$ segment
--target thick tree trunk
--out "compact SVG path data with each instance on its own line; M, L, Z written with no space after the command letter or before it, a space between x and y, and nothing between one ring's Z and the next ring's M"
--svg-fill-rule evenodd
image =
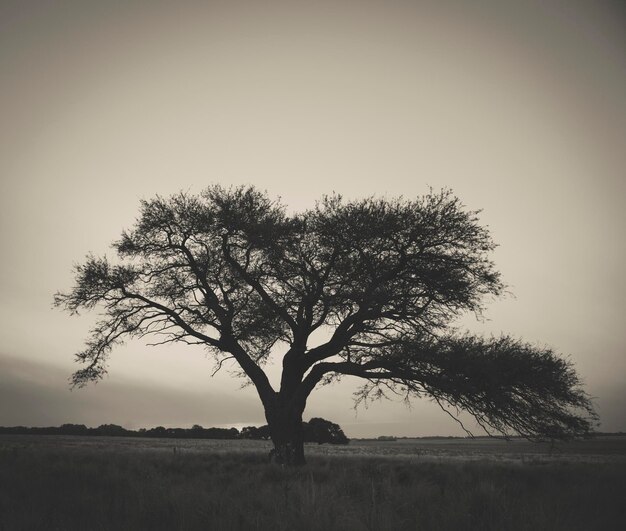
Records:
M270 460L278 464L289 466L299 466L305 464L302 424L302 412L290 406L281 406L277 406L266 409L266 415L274 447L270 453Z

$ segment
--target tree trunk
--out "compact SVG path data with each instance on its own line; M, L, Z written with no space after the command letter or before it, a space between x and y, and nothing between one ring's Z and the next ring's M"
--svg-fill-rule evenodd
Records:
M299 466L305 464L303 441L302 418L302 412L288 406L276 406L266 410L266 416L274 448L270 451L270 461L287 466Z

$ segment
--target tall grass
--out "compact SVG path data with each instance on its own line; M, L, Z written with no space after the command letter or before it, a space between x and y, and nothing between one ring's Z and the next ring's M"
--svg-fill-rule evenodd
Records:
M569 530L623 529L626 522L626 464L574 464L508 465L484 462L452 463L417 463L399 459L329 457L311 456L305 468L285 469L267 463L266 457L257 453L218 454L151 451L124 452L85 448L6 448L0 451L0 527L1 531L36 530L212 530L324 530Z

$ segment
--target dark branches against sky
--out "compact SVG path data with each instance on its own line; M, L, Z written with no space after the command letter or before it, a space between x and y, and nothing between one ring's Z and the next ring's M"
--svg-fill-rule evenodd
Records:
M303 462L301 419L310 391L344 374L365 378L361 398L379 396L387 389L417 397L424 396L470 412L485 429L505 434L513 432L532 438L565 438L588 433L594 413L572 367L553 352L507 337L486 339L456 334L450 323L466 312L480 313L486 296L500 296L504 287L489 255L495 246L487 230L479 224L478 212L468 211L450 191L432 192L415 200L369 198L350 202L337 195L325 197L312 210L288 215L285 207L254 188L212 186L200 195L184 194L143 201L137 223L114 244L118 261L91 256L76 268L76 284L71 291L57 294L55 303L71 312L101 306L105 313L78 358L85 366L74 374L73 383L80 386L105 374L107 356L114 345L130 337L154 336L153 342L202 343L219 361L232 356L255 386L264 406L278 458L289 463ZM273 389L262 367L267 359L281 349L283 371L279 389Z

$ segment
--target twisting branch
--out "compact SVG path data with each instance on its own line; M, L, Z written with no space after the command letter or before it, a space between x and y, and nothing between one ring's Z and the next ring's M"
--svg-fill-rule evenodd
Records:
M297 333L298 326L294 319L289 314L284 307L279 305L263 287L259 280L253 277L246 268L240 265L233 257L230 251L228 240L228 234L222 235L222 248L223 254L226 260L245 281L250 286L258 293L263 301L267 306L284 320L294 333Z

